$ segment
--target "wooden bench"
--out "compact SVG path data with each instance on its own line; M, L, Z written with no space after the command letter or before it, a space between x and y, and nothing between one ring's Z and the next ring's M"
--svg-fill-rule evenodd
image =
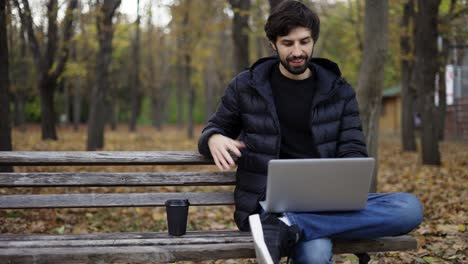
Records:
M224 231L191 231L180 237L173 237L164 232L128 232L72 235L54 235L0 234L0 263L161 263L184 260L195 261L218 259L255 258L251 234L234 230ZM32 187L37 188L49 187L140 186L208 186L235 185L235 176L233 172L153 172L117 173L83 172L51 173L37 172L17 173L0 173L0 188ZM166 200L180 198L189 199L191 206L233 205L233 192L185 192L163 193L146 192L148 193L111 193L47 194L16 194L0 195L0 209L76 208L109 207L148 207L163 206ZM126 166L145 165L212 165L213 162L193 152L38 152L0 152L0 165L23 166L83 166L102 165L109 166L122 165ZM360 263L367 263L369 257L366 253L374 252L412 250L418 246L416 240L410 236L401 236L369 240L349 241L334 241L334 254L353 253L360 257Z

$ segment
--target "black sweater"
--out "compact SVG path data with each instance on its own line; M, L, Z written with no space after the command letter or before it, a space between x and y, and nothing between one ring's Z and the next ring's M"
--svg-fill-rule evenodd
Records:
M309 78L302 80L295 80L285 77L280 71L278 64L271 70L270 81L273 93L276 110L279 119L281 136L280 157L282 159L317 158L319 157L315 146L309 123L312 103L316 84L314 74Z

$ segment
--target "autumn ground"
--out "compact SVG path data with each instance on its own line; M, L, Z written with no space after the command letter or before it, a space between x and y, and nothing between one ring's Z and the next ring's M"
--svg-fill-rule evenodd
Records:
M379 171L379 192L408 192L416 194L423 202L425 211L424 220L420 227L411 234L419 241L419 249L411 252L380 253L372 255L372 263L468 263L467 244L468 239L466 228L468 221L467 213L468 179L468 141L446 141L441 144L442 167L422 166L417 153L402 153L398 138L390 135L382 135L380 144ZM132 231L157 231L166 230L165 215L162 208L111 208L113 209L7 210L0 210L0 233L52 233L57 234ZM106 135L105 150L196 150L196 139L191 140L186 138L184 131L173 127L166 127L159 133L148 127L139 127L137 133L128 133L126 127L121 126L117 132L108 131ZM59 128L59 141L40 141L40 127L30 125L25 132L13 131L14 150L84 150L86 139L86 128L82 127L76 132L66 127ZM208 208L199 207L190 209L188 230L236 229L232 219L233 207L214 207ZM130 168L118 167L54 167L42 167L16 168L17 171L146 171L165 171L173 168L162 166L139 166ZM28 188L0 189L0 194L27 193L70 193L82 191L86 188L49 188L39 191ZM95 192L126 192L165 191L174 189L150 187L120 188L87 188ZM352 255L343 255L335 258L335 263L357 263L357 259ZM251 263L255 260L210 261L205 263ZM214 170L213 166L205 167L200 170ZM194 170L180 167L175 170ZM184 191L191 187L182 187ZM229 189L231 187L216 187Z

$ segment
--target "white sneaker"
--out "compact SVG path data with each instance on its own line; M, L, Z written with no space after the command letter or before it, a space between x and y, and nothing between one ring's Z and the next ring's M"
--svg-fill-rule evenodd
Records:
M273 260L269 252L266 244L264 238L263 230L262 225L259 214L249 215L249 221L251 232L253 237L255 250L257 258L258 263L263 264L274 264Z

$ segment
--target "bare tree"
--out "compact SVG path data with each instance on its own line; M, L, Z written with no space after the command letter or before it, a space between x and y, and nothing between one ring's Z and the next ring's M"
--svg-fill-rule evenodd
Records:
M18 0L13 0L18 10L20 17L22 23L26 29L31 50L38 74L39 78L38 83L38 88L40 93L41 105L41 117L42 139L57 139L56 126L55 128L56 116L54 102L55 91L57 87L57 81L64 69L69 53L69 44L73 31L73 12L77 6L77 0L70 0L66 10L63 26L63 37L60 51L58 53L58 28L57 21L58 5L57 0L49 0L47 4L47 33L45 49L45 53L42 52L43 48L41 48L35 32L33 26L32 14L30 9L28 0L23 0L21 7Z
M120 0L105 0L101 5L98 0L97 0L98 14L96 19L96 23L98 34L99 49L97 57L96 68L96 82L92 89L90 101L90 107L88 123L88 127L87 150L95 150L104 146L104 127L106 119L105 112L105 100L109 83L109 66L111 62L113 32L112 19L121 2Z
M419 102L418 105L418 111L421 115L421 122L422 159L423 164L440 165L440 156L438 134L438 122L434 122L434 117L438 116L434 101L435 85L435 77L438 70L438 61L434 59L437 55L438 20L438 16L440 0L418 0L417 11L415 15L415 61L413 71L413 78Z
M251 65L249 65L249 39L248 35L249 27L248 20L249 22L250 4L250 0L228 0L234 12L234 15L232 27L232 33L234 44L234 53L235 69L239 72L244 70Z
M439 23L441 43L442 44L439 51L439 64L437 76L438 76L438 93L439 103L437 107L438 137L440 141L444 140L445 124L445 118L447 109L446 90L446 66L448 62L451 43L454 35L452 31L456 31L462 35L464 29L466 35L466 27L463 29L463 23L467 23L461 19L459 21L457 18L462 15L468 13L468 5L463 8L458 8L457 13L455 10L457 6L463 6L463 4L456 0L451 0L448 13L439 19ZM463 30L456 30L457 29L461 29Z
M19 128L20 131L24 132L26 131L25 120L25 107L27 96L31 91L30 80L31 73L30 69L31 65L29 56L24 27L19 23L17 26L16 22L11 13L11 2L7 1L7 16L11 16L10 22L7 25L7 29L9 37L9 60L10 76L11 98L14 108L13 119L13 123L15 127Z
M183 84L184 88L188 91L187 95L188 95L187 101L188 103L187 130L187 134L189 138L193 138L194 134L194 124L193 117L194 113L195 97L195 92L194 88L191 84L191 59L192 61L191 53L186 50L183 55ZM183 26L183 39L185 43L184 45L187 49L187 47L191 47L195 40L190 34L188 30L189 28L190 16L190 12L191 4L193 4L191 0L186 0L186 7L184 11Z
M358 45L359 51L361 51L362 53L363 47L363 41L361 31L362 20L361 11L362 9L361 4L361 0L357 0L355 1L356 5L356 17L354 17L353 5L353 1L352 0L348 0L348 6L349 16L348 21L353 25L354 31L356 38L357 43L358 41Z
M132 83L130 89L131 111L129 122L129 131L133 132L136 131L136 125L139 113L140 113L141 100L140 89L140 78L139 80L140 70L139 68L140 64L140 10L139 6L140 0L137 0L137 17L135 23L135 36L133 40L132 49L133 64L132 79Z
M6 1L0 1L0 116L2 120L0 123L0 151L12 151L11 133L10 114L9 89L10 84L9 77L8 40L7 42L6 11ZM12 167L0 167L0 172L12 172Z
M370 156L377 158L377 154L379 127L379 121L384 75L384 69L387 50L388 20L388 0L366 0L364 24L364 37L362 57L362 62L359 74L358 83L358 95L359 107L362 121L363 129ZM371 187L371 191L375 191L377 186L377 176L375 172Z
M403 149L405 151L416 151L415 129L414 118L415 108L414 106L416 94L411 82L411 78L413 66L413 59L412 59L414 51L412 44L413 29L411 27L411 21L414 20L414 0L407 0L403 8L403 15L401 21L401 28L402 32L400 37L401 65L401 95L402 99L401 122L401 137Z

